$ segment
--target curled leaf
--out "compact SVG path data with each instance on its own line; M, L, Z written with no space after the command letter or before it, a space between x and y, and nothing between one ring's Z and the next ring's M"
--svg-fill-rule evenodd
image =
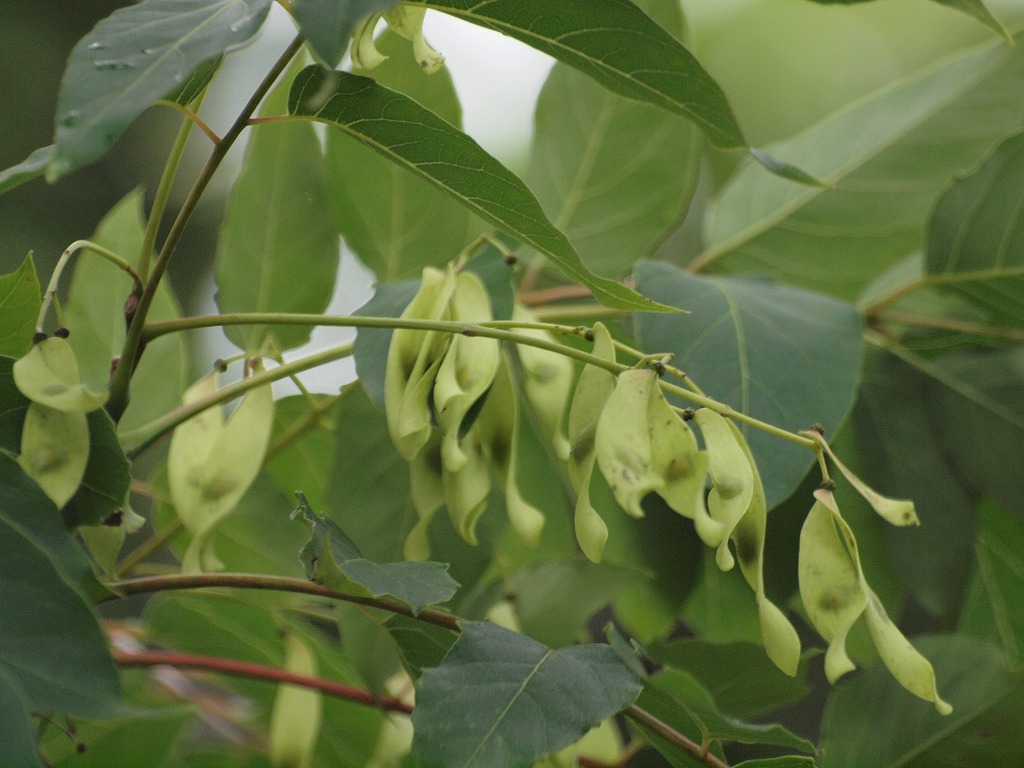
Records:
M716 554L716 561L720 569L727 572L736 564L728 545L728 537L749 506L753 493L753 475L751 464L726 419L718 413L708 408L701 408L695 412L694 419L700 427L709 457L709 472L713 485L708 498L707 504L710 515L720 526L720 541Z
M398 453L407 461L413 459L429 439L432 428L430 398L437 374L451 342L450 334L410 329L395 329L388 351L385 378L385 408L390 435ZM455 286L455 275L451 269L443 271L428 267L423 270L420 289L400 316L404 319L446 320L450 318L450 303Z
M572 400L568 422L568 438L570 447L568 459L568 476L577 495L574 521L577 540L586 557L594 562L600 562L608 534L608 527L590 502L590 484L596 459L596 436L598 422L607 401L615 387L615 375L603 368L587 364L580 374ZM593 354L612 363L616 360L615 349L609 332L602 323L595 323L593 329L594 339Z
M18 462L25 473L34 480L59 509L73 497L82 481L89 458L90 445L87 415L82 412L68 412L54 409L33 401L28 407L22 428L21 451Z
M84 414L100 408L107 400L108 392L93 393L83 384L75 355L69 343L61 337L51 337L36 344L13 365L13 377L18 390L32 401L59 411Z
M854 473L838 458L822 435L816 431L802 433L814 439L828 455L836 466L860 495L871 505L875 512L892 525L899 526L920 525L920 521L916 513L914 502L910 500L889 498L879 493L869 486Z

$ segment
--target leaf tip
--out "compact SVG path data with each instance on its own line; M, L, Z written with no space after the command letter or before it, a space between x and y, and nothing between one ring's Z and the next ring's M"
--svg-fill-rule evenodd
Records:
M795 165L781 161L766 153L749 146L748 151L752 158L774 175L802 185L823 188L834 188L834 184L817 178Z

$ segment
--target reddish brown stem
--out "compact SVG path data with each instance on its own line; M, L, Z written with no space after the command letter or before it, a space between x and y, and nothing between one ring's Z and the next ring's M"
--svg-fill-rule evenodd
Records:
M180 668L197 669L278 683L286 683L313 689L334 697L385 710L409 715L413 710L412 706L394 697L378 697L366 691L326 679L293 673L270 666L217 657L161 651L129 652L114 650L113 655L116 662L123 667L168 665Z

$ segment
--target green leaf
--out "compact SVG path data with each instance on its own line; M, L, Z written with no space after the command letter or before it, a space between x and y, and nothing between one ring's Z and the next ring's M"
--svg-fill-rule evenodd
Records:
M22 162L0 172L0 195L26 182L43 175L54 154L54 146L50 145L35 150Z
M89 450L88 461L80 484L74 495L62 510L65 523L69 528L85 525L95 525L123 508L131 482L130 465L117 438L115 425L105 411L101 409L88 413Z
M76 738L87 747L84 754L78 753L72 740L52 727L42 748L52 768L95 768L118 765L146 765L167 768L178 765L176 758L180 749L180 741L185 729L195 717L195 710L190 706L178 706L144 708L140 713L132 717L103 721L76 721Z
M0 602L5 606L0 623L0 671L21 690L30 709L99 717L113 715L121 705L120 686L116 667L110 655L105 637L93 613L82 597L52 562L53 555L24 534L4 516L0 520L0 550L5 554L0 560ZM18 499L21 512L27 511L32 499ZM32 509L32 513L46 513L45 509ZM7 463L6 457L0 456L0 462Z
M247 42L261 26L271 5L270 0L150 0L118 10L97 24L71 51L59 92L55 122L55 152L45 172L51 182L87 164L104 154L128 126L153 103L187 81L196 67L209 58Z
M697 124L715 145L721 147L744 146L746 142L722 90L688 50L629 0L609 0L598 5L586 0L531 0L497 0L483 4L472 0L430 0L410 3L437 9L456 17L515 38L581 71L611 91L631 99L648 102L685 117Z
M334 220L346 243L382 283L419 277L424 266L440 266L456 257L469 241L471 216L465 207L429 182L409 172L338 130L327 134L327 179L330 205ZM388 31L377 42L378 49L390 58L382 64L366 73L381 85L410 97L457 129L461 126L461 108L449 73L445 69L426 77L408 51L408 45L395 34Z
M955 9L972 16L982 23L991 28L1012 44L1012 39L1006 29L988 9L982 0L933 0L940 4ZM850 5L867 1L865 0L812 0L821 4L845 4Z
M217 303L221 312L288 312L316 314L324 311L331 299L340 256L337 236L329 220L321 146L312 123L286 122L256 126L245 153L241 170L228 197L225 218L219 234L216 259ZM257 354L270 338L280 351L307 343L313 327L293 325L226 326L225 332L229 339L248 354ZM272 91L260 114L275 115L286 111L288 86L287 81Z
M384 385L387 359L393 331L385 328L360 328L357 333L353 355L357 374L365 392L382 412L385 407ZM355 316L399 317L419 290L420 279L402 281L398 283L378 283L372 298L355 312Z
M91 564L82 550L65 529L58 510L37 485L21 469L14 458L0 450L0 522L15 528L41 551L46 553L52 566L58 570L64 580L88 600L95 602L112 594L96 580Z
M803 663L796 678L783 674L767 657L761 645L744 642L723 643L692 639L685 639L647 645L646 649L655 660L688 673L703 685L722 711L738 717L758 717L768 712L801 700L810 690L805 678L806 667Z
M29 712L29 705L19 687L6 670L0 667L0 741L4 748L4 758L11 765L21 768L44 768L36 747L36 738Z
M878 663L850 683L835 687L824 715L820 768L924 768L947 762L951 755L962 765L1014 765L1024 760L1024 745L1015 736L1022 699L1021 681L1008 672L998 650L973 638L958 636L915 637L914 643L933 662L941 689L954 707L952 714L944 717L887 678L885 667Z
M223 54L212 57L198 65L187 79L179 86L159 100L165 102L183 107L187 107L206 90L219 70L224 58Z
M447 573L448 565L435 562L397 562L381 564L364 558L357 547L334 521L319 516L311 509L302 494L298 494L301 503L295 514L300 513L312 530L312 537L302 549L300 556L308 578L339 590L351 589L352 583L374 597L390 596L409 606L416 615L429 605L447 602L456 592L459 585Z
M699 743L708 738L719 741L769 745L808 752L814 752L814 745L776 724L767 725L746 723L722 713L710 693L689 673L672 669L667 669L652 677L637 700L638 705Z
M65 412L34 402L28 407L22 430L21 454L17 460L23 471L37 483L58 508L63 507L76 492L83 477L89 456L89 433L87 416L80 412Z
M853 404L858 382L862 347L861 322L854 307L824 296L752 278L706 278L688 274L668 264L644 263L637 268L637 289L659 301L689 308L692 313L661 316L641 315L638 320L638 334L642 348L653 353L674 352L674 362L711 396L744 413L791 431L803 430L820 421L831 435L843 422ZM811 451L742 424L737 424L747 439L764 479L768 507L772 508L791 494L813 461Z
M435 667L441 664L458 637L455 633L444 628L418 621L402 615L396 614L388 618L384 627L398 647L401 660L410 674L418 678L426 668Z
M695 127L663 109L612 93L582 73L564 64L555 64L538 98L529 170L524 178L556 226L568 236L589 270L619 278L640 258L648 257L674 227L681 221L694 191L702 141ZM683 23L679 4L673 0L649 0L637 4L677 37L681 35Z
M0 276L0 355L12 357L21 357L30 349L41 302L40 289L31 253L29 254L15 272Z
M462 633L441 666L425 671L417 686L417 706L412 717L414 730L413 749L422 768L439 768L450 765L516 768L530 766L541 758L579 740L592 727L634 701L640 689L639 681L608 645L575 646L553 651L533 640L488 623L465 622Z
M1019 133L1002 142L975 171L954 183L937 203L929 225L925 264L929 281L957 292L982 307L993 322L1008 325L1024 325L1024 224L1020 219L1018 191L1024 179L1024 133Z
M314 509L323 509L323 500L329 480L330 461L333 451L337 397L295 395L276 399L273 430L264 469L287 497L292 498L295 491L302 491Z
M811 757L801 756L784 756L774 758L758 759L746 761L734 765L734 768L813 768L816 764L815 759Z
M71 346L64 338L55 336L33 344L28 353L13 364L14 381L20 391L36 403L66 413L84 414L103 406L109 393L102 390L98 392L91 391L82 381L75 354Z
M521 625L523 633L550 647L561 647L572 644L586 635L587 622L598 611L610 603L626 586L639 581L642 577L639 572L604 563L599 564L577 559L566 561L550 561L511 574L506 580L506 592L514 597L514 608Z
M693 264L718 271L739 272L768 269L786 281L852 299L878 272L921 245L924 235L922 223L937 196L952 175L969 169L999 137L1019 128L1019 115L1010 105L1024 66L1024 51L999 42L987 44L939 62L837 112L797 136L767 148L774 156L797 159L808 172L828 185L827 189L801 186L766 173L752 161L746 162L722 189L708 209L705 224L706 250Z
M949 574L960 572L964 563L970 561L974 524L974 505L940 440L942 427L933 414L936 385L902 361L885 354L873 353L866 356L860 400L852 413L864 478L883 494L914 498L921 525L911 529L886 526L885 532L891 556L899 563L898 572L920 605L934 615L951 617L963 598L964 580L949 578Z
M986 640L1002 648L1009 664L1018 668L1024 660L1024 549L1024 518L1009 513L996 505L989 503L980 507L975 549L977 567L971 582L964 608L959 620L959 629L961 633Z
M397 0L296 0L293 4L296 18L300 29L313 51L325 65L333 69L339 64L343 55L348 47L350 35L357 22L369 15L379 13L397 4Z
M327 123L369 146L393 162L437 186L484 219L547 255L567 276L589 287L598 300L610 307L654 311L668 311L616 282L595 276L584 268L568 239L549 222L529 189L473 140L415 102L366 78L343 72L329 72L314 65L302 71L294 81L289 99L289 111L294 115Z
M69 341L79 361L82 378L92 390L104 389L109 381L112 360L121 353L125 334L124 303L132 290L132 280L128 275L94 254L78 255L64 311L65 322L71 331ZM179 406L189 367L185 334L169 334L147 344L131 381L131 400L118 425L120 431L129 431ZM122 198L100 222L91 240L119 254L133 264L137 264L144 238L143 191L137 188ZM167 281L162 281L156 292L148 317L152 322L180 318L180 310Z

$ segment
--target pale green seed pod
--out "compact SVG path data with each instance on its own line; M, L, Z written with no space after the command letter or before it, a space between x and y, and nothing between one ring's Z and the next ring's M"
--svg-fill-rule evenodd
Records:
M674 412L662 394L657 375L653 370L645 368L625 371L619 374L616 386L599 417L597 433L597 462L616 499L626 512L635 517L643 516L641 501L648 492L657 492L673 510L693 520L699 534L717 544L714 534L717 525L707 514L704 504L704 487L708 461L707 454L698 450L695 437L683 420Z
M395 329L388 351L385 378L385 407L389 433L398 453L407 461L411 461L426 443L430 436L432 427L430 399L436 376L449 347L451 339L448 333L408 329ZM423 270L421 287L400 317L406 319L433 320L450 320L450 303L455 286L455 275L451 268L443 271L428 267Z
M763 485L753 457L745 440L735 425L728 423L749 462L753 476L753 491L749 506L732 531L731 538L736 548L736 555L742 574L755 593L757 605L762 642L771 661L784 672L792 677L797 673L800 657L800 641L795 629L780 609L769 600L765 592L763 574L763 559L767 518L767 509Z
M506 510L512 529L523 542L530 546L537 546L545 521L543 513L524 499L518 487L517 474L518 430L518 403L510 367L503 355L493 384L478 418L475 428L486 451L498 480L499 486L505 494Z
M933 703L940 715L949 715L953 707L938 696L933 666L917 651L888 616L883 605L867 583L860 563L858 547L853 532L842 517L831 492L819 489L815 493L816 503L812 510L819 520L827 512L831 517L835 540L827 544L829 551L823 554L814 550L822 544L820 537L808 538L807 542L801 537L801 594L812 622L826 640L831 639L824 633L841 631L848 621L850 625L858 617L851 615L860 604L869 633L882 661L901 685L916 696ZM857 581L860 596L850 599L851 605L843 612L841 624L834 616L822 616L820 597L833 585L842 590L851 590L851 569ZM854 667L840 644L844 634L837 634L826 655L826 671L832 680ZM809 566L804 567L804 559L820 564L828 558L838 562L844 552L849 563L841 566L835 564L812 573ZM816 597L819 601L813 615L808 604L814 603ZM830 667L829 653L834 657ZM812 526L822 526L819 521ZM840 650L832 651L838 644Z
M373 69L386 61L388 57L380 53L376 47L374 39L375 30L378 22L381 18L381 14L372 14L357 25L352 34L353 40L350 50L351 59L354 68L366 70Z
M712 409L702 408L695 412L694 419L700 428L709 457L709 472L713 486L706 502L711 517L718 525L717 534L719 538L716 555L716 562L723 571L731 570L735 562L728 544L728 537L749 506L753 493L753 473L750 462L726 419Z
M71 346L64 338L51 337L33 345L29 352L13 364L13 379L18 390L30 400L58 411L84 414L100 408L108 398L108 392L93 393L83 384L75 355Z
M569 444L563 432L563 422L572 389L574 372L572 361L566 356L553 351L523 344L517 346L517 351L524 373L524 387L527 397L552 443L558 456L564 461L568 458ZM517 333L554 343L554 337L546 331L535 329L518 329ZM512 319L524 322L536 322L536 318L526 308L516 305Z
M495 378L501 357L500 343L496 339L455 335L437 373L432 395L436 422L443 435L441 454L445 467L454 473L463 467L467 459L459 444L464 421L473 407L487 392ZM490 300L484 285L474 273L463 272L457 275L450 305L451 320L459 322L479 322L493 319Z
M90 447L87 417L85 413L60 411L33 401L28 407L22 429L19 463L23 471L37 483L46 495L58 508L62 508L74 495L80 486L88 462Z
M280 684L271 710L269 731L270 757L275 768L307 768L311 766L322 723L322 694L308 687L285 684ZM288 672L313 677L318 676L318 663L315 655L305 641L293 632L287 632L284 636L285 657L284 668Z
M422 7L412 6L403 3L384 13L384 17L392 30L399 35L413 43L413 54L424 73L432 74L438 71L444 66L445 58L435 50L427 43L423 34L423 25L426 9Z
M845 641L848 633L866 607L867 598L862 587L859 570L839 532L831 510L822 500L817 499L806 519L801 532L799 550L799 584L801 597L808 617L814 627L829 644L825 659L825 670L828 680L832 683L856 667L845 651Z
M470 544L477 545L476 527L478 520L485 510L491 485L491 467L478 431L474 427L466 436L463 445L467 461L459 471L454 472L444 469L442 473L442 485L445 502L451 519L458 533Z
M422 451L410 463L410 497L418 520L404 541L403 552L405 559L415 561L427 561L430 557L430 549L428 530L431 521L444 502L444 491L442 477L442 465L440 449L440 435L436 430Z
M588 364L583 369L577 382L568 417L568 438L570 446L567 468L570 482L577 494L574 521L576 537L585 556L593 562L600 562L608 534L607 525L592 505L590 499L590 483L597 458L596 449L597 426L602 412L615 386L616 376L608 370ZM616 362L614 343L606 327L601 323L596 323L593 328L594 341L593 354L610 362Z
M219 562L209 546L211 537L217 525L230 513L258 475L268 445L274 414L272 390L269 384L249 390L227 422L219 406L209 407L178 427L172 436L168 456L168 480L172 501L179 519L194 537L183 558L183 571L190 572L217 569ZM217 392L215 378L210 374L186 391L183 399L186 404L198 401Z

